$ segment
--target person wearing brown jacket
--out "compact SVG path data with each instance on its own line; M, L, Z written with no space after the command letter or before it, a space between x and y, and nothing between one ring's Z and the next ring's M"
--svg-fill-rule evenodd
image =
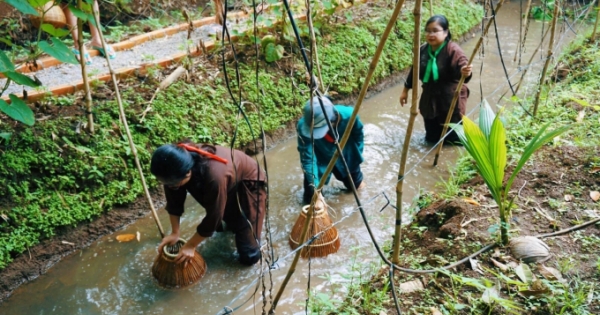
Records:
M446 18L442 15L435 15L428 20L425 27L426 43L420 49L419 79L423 82L422 91L419 103L419 111L423 117L426 133L426 141L436 143L440 140L441 134L453 97L462 74L465 76L465 84L470 81L472 74L472 66L468 64L468 59L459 45L451 41L452 36L448 28L449 24ZM461 89L457 105L452 114L450 123L459 123L466 112L466 104L469 93L468 86L464 84ZM400 102L403 107L407 103L408 93L412 86L413 76L412 69L408 76L403 90L400 97ZM456 143L460 140L453 130L446 138L444 142Z
M253 265L261 259L260 239L266 208L266 178L257 161L240 151L219 146L186 142L177 144L167 144L160 147L153 153L150 169L152 174L163 184L167 203L166 210L169 214L172 231L170 235L165 236L159 246L159 254L166 244L175 244L180 237L180 219L184 211L184 203L188 192L206 210L206 214L196 229L196 233L185 243L175 261L179 263L186 263L193 258L195 249L204 239L212 236L214 232L224 231L224 227L235 234L235 241L239 257L239 262L245 265Z

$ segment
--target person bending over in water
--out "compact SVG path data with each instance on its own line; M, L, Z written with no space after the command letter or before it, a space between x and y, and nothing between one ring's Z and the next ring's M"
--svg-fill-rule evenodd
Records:
M319 185L319 181L326 169L329 162L336 151L335 142L339 142L348 125L353 111L352 107L340 105L333 105L327 97L323 97L322 101L325 109L326 116L318 100L318 96L315 96L305 104L303 116L297 123L298 144L297 148L299 152L301 165L304 172L304 184L303 204L310 204L315 188ZM350 171L350 176L344 167L341 157L337 160L332 172L336 179L342 181L347 189L351 189L353 183L358 190L365 186L360 165L363 161L364 138L363 125L358 116L351 130L350 136L343 150L343 155ZM319 195L317 209L322 206L323 198ZM333 130L329 129L326 118L330 120Z
M235 241L239 257L239 262L245 265L253 265L261 259L260 239L266 208L266 181L264 172L260 169L258 163L243 152L219 146L184 142L177 144L166 144L159 147L153 154L150 168L153 175L163 184L167 203L166 210L169 214L172 231L170 235L164 237L159 246L159 254L166 244L174 245L180 237L180 218L184 211L184 203L188 192L206 211L206 215L197 227L195 233L184 245L175 260L179 263L186 263L191 260L198 245L206 238L212 236L215 231L224 231L224 226L235 234Z

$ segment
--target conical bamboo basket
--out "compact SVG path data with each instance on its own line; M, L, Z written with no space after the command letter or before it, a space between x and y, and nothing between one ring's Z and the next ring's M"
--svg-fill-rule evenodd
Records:
M180 248L185 244L185 240L180 239L175 245L163 247L163 252L156 257L151 270L152 274L159 286L168 289L178 289L188 287L198 282L204 275L207 269L206 262L198 252L195 252L194 257L184 268L184 263L175 263L174 260L176 258Z
M44 15L43 23L51 24L56 28L61 28L67 26L67 21L63 11L60 6L54 3L54 1L50 1L45 4L43 8L38 8L37 10L40 16L31 16L30 19L34 27L39 28L41 23L40 22L43 12L47 12Z
M315 210L311 219L307 240L318 233L322 231L326 230L320 237L316 239L302 251L301 255L303 258L312 257L324 257L338 251L340 247L340 241L338 231L333 225L333 224L324 206L325 209ZM296 249L300 245L301 241L302 228L307 219L308 210L310 206L308 205L303 207L299 217L292 229L289 240L289 243L292 249Z

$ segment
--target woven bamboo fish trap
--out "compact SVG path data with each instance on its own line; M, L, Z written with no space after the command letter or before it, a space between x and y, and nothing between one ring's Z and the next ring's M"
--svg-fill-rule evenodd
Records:
M56 28L61 28L67 26L67 21L63 11L60 6L56 4L52 1L50 1L45 4L43 8L37 9L39 16L31 16L30 19L34 27L39 28L41 23L40 22L43 11L44 13L43 23L52 25Z
M338 232L324 207L324 209L314 210L313 216L310 223L309 221L308 239L320 232L326 230L320 236L302 250L301 256L304 258L311 257L324 257L338 251L340 247L340 241ZM300 246L301 240L302 229L307 219L308 210L310 206L308 205L303 207L301 214L292 229L289 240L289 243L292 249L296 249Z
M206 262L198 252L195 252L193 259L188 262L186 266L182 263L175 263L174 261L178 254L181 247L186 243L181 239L174 245L168 245L163 247L163 252L156 257L151 270L152 274L159 286L168 289L178 289L188 287L197 283L204 275L207 269Z

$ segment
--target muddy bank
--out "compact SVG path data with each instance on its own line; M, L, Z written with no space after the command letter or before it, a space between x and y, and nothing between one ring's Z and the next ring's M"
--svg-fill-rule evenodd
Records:
M574 226L598 217L598 204L589 194L600 187L600 173L595 165L600 148L563 146L543 149L534 156L534 163L526 166L516 179L512 193L517 195L511 219L511 237L551 233ZM416 269L434 269L459 260L498 240L498 230L492 227L498 223L498 210L487 188L480 177L476 177L462 187L472 194L450 200L439 200L417 212L414 224L406 227L402 243L403 253L411 253L401 257L401 266ZM543 239L550 248L551 257L542 263L530 264L531 269L538 279L545 279L542 269L548 267L556 269L573 289L579 288L583 282L598 283L600 276L597 270L597 242L600 238L600 225L596 224L570 233ZM449 309L448 298L452 297L454 303L469 305L469 291L477 298L480 294L475 288L464 285L441 274L419 275L398 272L395 277L396 285L419 279L427 292L404 293L399 299L403 310L410 309L418 313L429 311L431 307ZM550 303L538 303L531 307L526 296L515 293L516 288L495 277L491 271L514 277L514 273L500 268L509 266L516 267L520 261L515 259L508 247L499 247L476 258L481 272L475 271L469 262L453 268L451 272L460 276L500 283L500 296L530 307L519 314L552 314L556 311ZM594 314L600 312L600 300L591 298L594 293L585 292L589 302L585 309ZM382 288L387 282L388 269L384 268L374 279L373 288ZM498 304L487 310L485 314L506 314L506 310ZM390 295L387 314L397 314ZM460 294L453 295L446 289L458 286ZM462 311L456 310L455 314L472 314L468 307ZM479 300L477 307L483 310L486 306ZM578 306L566 304L565 309ZM544 291L539 297L552 293Z
M46 272L63 258L87 247L101 237L119 230L138 219L150 214L147 198L140 198L128 206L114 208L103 215L87 223L82 223L74 227L64 227L57 231L54 237L43 241L26 252L16 257L8 267L0 271L0 302L4 301L19 286L35 279ZM164 206L164 195L161 189L152 191L155 207L159 208Z

